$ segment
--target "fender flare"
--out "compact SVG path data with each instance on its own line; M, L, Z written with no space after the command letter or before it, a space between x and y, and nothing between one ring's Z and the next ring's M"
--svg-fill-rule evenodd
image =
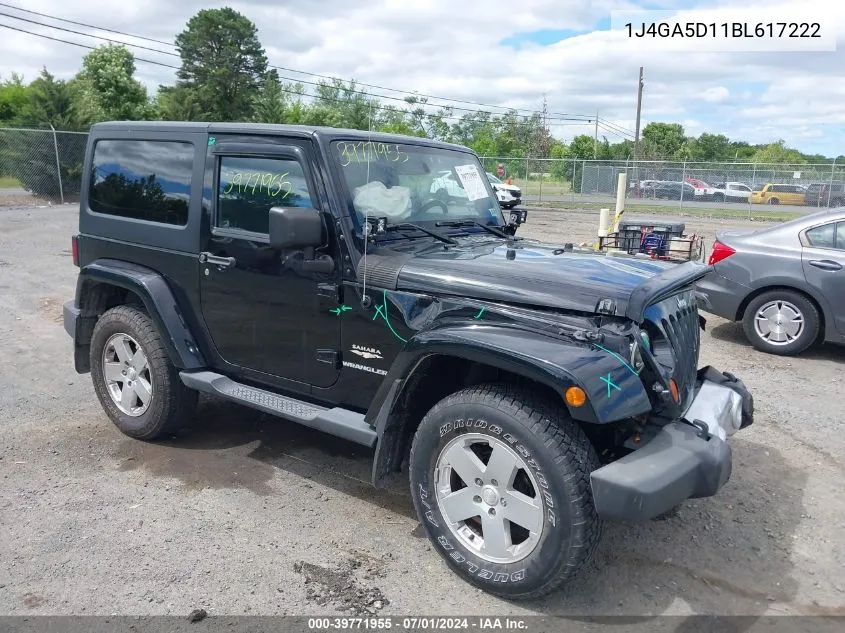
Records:
M138 296L161 336L171 361L178 369L198 369L208 366L172 290L164 277L159 273L147 267L118 260L104 259L95 260L81 269L77 281L76 306L80 311L76 339L80 334L80 330L86 320L96 319L99 315L96 306L86 304L86 286L95 283L100 283L126 289ZM90 341L91 324L87 333Z
M395 466L402 443L404 419L397 414L398 405L405 395L409 382L419 370L423 360L432 356L444 356L477 362L516 374L551 388L557 393L573 419L583 423L600 424L622 420L651 411L652 404L640 377L617 355L591 344L553 337L519 328L490 325L461 324L433 329L416 334L396 358L372 401L365 418L375 429L378 437L373 466L373 484L379 486L388 472ZM568 386L579 386L587 393L587 403L581 407L572 407L566 404L564 394ZM611 379L612 387L601 378Z

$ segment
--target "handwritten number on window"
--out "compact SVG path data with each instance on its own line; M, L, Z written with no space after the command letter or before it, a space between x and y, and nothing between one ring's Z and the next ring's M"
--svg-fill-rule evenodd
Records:
M248 193L253 194L265 192L268 196L285 198L293 192L293 185L287 178L290 172L286 172L282 174L276 174L268 172L263 173L257 172L247 173L235 172L222 193L226 195L233 193Z
M371 141L363 141L355 143L340 142L337 146L340 157L341 166L345 167L351 164L360 164L369 162L382 161L396 163L404 163L408 161L409 155L403 151L398 144L375 143Z

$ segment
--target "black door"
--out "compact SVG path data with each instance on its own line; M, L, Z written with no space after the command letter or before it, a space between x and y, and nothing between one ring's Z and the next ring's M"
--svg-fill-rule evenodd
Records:
M281 253L269 246L269 210L274 206L322 208L310 165L308 144L290 145L228 143L218 137L213 152L214 169L211 222L200 257L200 284L203 315L217 352L225 363L249 371L320 387L332 386L339 376L339 366L334 354L339 349L340 326L323 304L336 305L336 279L301 270L302 253Z

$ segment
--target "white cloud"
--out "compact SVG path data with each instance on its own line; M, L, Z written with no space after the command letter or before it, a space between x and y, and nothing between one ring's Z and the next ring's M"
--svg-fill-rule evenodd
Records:
M724 86L710 87L703 91L701 98L705 101L712 103L725 103L730 97L730 91Z
M142 3L113 3L106 12L98 1L11 0L28 9L171 42L190 16L203 7L232 5L255 22L272 64L445 97L532 109L540 108L545 92L551 113L599 116L615 125L634 130L638 66L645 66L643 125L650 121L697 121L695 132L709 131L759 143L782 138L802 149L836 155L845 152L845 112L839 74L845 60L844 52L716 52L703 50L670 53L652 50L618 32L593 32L548 46L527 46L516 50L498 44L507 37L542 29L585 29L615 9L633 8L644 3L603 0L525 0L517 4L503 0L434 0L412 3L401 0L310 0L242 0L232 3L186 0L181 3L152 0ZM68 78L76 72L86 50L0 28L0 75L7 77L15 70L32 80L44 65L57 76ZM824 15L816 16L804 0L778 0L778 6L787 5L802 11L803 20L845 24L845 3L831 3ZM761 0L723 0L699 5L718 10L722 20L731 20L731 9L756 10L762 21L772 3ZM138 61L138 76L150 89L173 80L173 70ZM97 41L0 16L0 23L94 46ZM594 132L591 125L570 125L556 120L553 132L562 137ZM179 58L134 48L137 57L178 66ZM688 8L690 1L648 2L649 7ZM119 40L121 36L57 22L50 23ZM3 8L3 12L43 22L49 20ZM161 44L131 40L135 44L172 51ZM281 71L281 75L308 80L315 78Z

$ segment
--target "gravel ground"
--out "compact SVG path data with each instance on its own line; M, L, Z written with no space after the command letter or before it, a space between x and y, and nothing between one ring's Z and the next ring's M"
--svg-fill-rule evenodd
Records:
M204 399L190 427L173 439L152 445L121 436L101 411L88 376L73 371L70 342L61 325L61 303L73 295L76 272L68 251L77 216L74 206L0 209L0 576L0 614L187 614L200 607L212 615L353 613L475 615L845 614L845 558L842 535L845 528L845 448L842 407L845 349L826 346L794 360L762 355L744 342L739 327L711 317L703 339L702 362L740 375L756 395L757 423L734 438L735 465L732 479L717 497L688 502L667 519L637 525L611 524L593 564L572 585L540 601L513 604L476 591L452 574L424 539L407 492L407 476L398 474L386 491L369 486L370 454L359 447L220 401ZM534 211L520 233L574 242L591 239L597 213ZM718 228L749 226L688 218L687 227L711 237Z

